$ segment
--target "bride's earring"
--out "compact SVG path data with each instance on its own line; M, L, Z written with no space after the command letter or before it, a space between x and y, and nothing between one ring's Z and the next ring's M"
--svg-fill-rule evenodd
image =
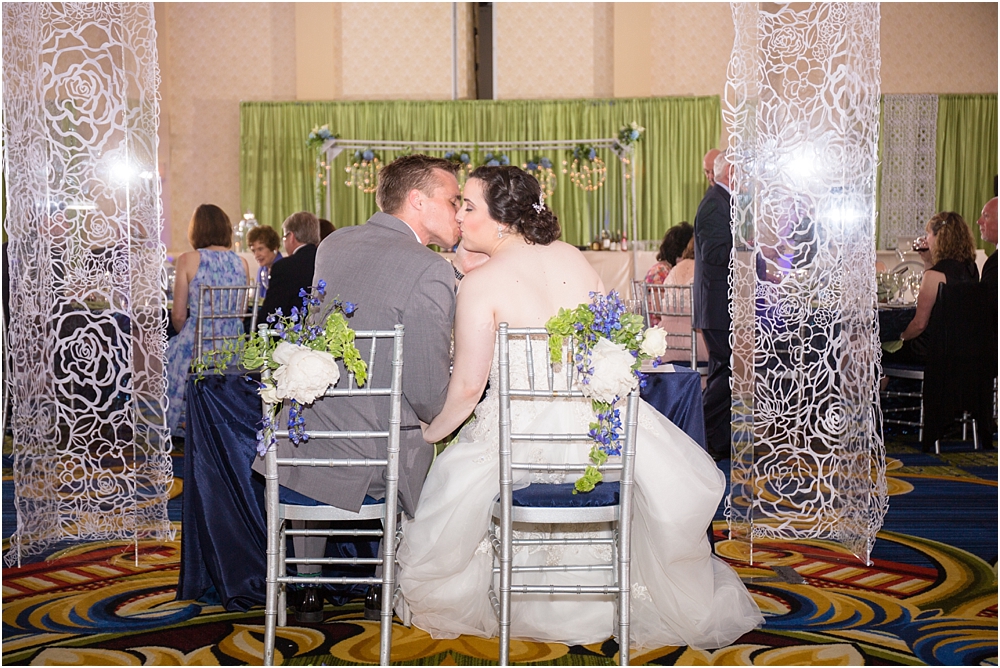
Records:
M503 231L501 225L498 224L497 229L497 236L498 240L503 238Z

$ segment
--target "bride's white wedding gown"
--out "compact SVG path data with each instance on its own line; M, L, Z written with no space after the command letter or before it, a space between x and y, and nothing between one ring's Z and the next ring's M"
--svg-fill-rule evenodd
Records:
M708 454L681 430L645 402L640 402L635 468L632 561L631 645L638 649L681 644L703 649L723 647L764 622L759 610L733 569L712 554L706 532L725 490L725 477ZM437 638L453 638L463 634L490 638L498 634L497 621L487 593L493 566L492 552L485 537L498 492L498 378L495 352L487 396L476 409L475 418L433 463L423 488L413 521L405 522L398 555L399 581L413 624ZM512 595L512 638L578 644L601 643L616 633L615 601L610 597L570 595ZM557 400L512 400L512 432L586 433L593 416L589 399ZM514 565L590 563L596 558L611 563L611 547L544 546L515 552ZM513 443L514 460L587 462L591 441L572 444ZM511 340L511 387L526 387L525 343ZM611 572L545 574L548 582L561 575L567 583L590 577L594 583L612 583ZM544 384L546 352L541 341L533 347L537 378ZM571 482L576 478L553 474L535 476L537 482ZM590 527L609 535L607 524ZM532 480L514 480L523 487Z

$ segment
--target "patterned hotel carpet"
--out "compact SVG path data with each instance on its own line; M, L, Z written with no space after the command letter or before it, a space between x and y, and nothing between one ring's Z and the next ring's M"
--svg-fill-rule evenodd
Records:
M997 452L925 455L903 444L890 445L890 511L873 554L873 566L865 567L835 544L818 541L756 543L754 567L733 559L739 546L724 539L725 522L716 521L717 552L737 569L764 612L767 624L726 648L709 652L671 646L632 656L633 665L945 664L997 665ZM44 664L106 665L173 664L224 665L261 663L263 610L229 614L216 605L174 600L180 556L180 530L176 542L161 544L141 543L138 568L130 544L111 542L64 545L36 563L3 571L3 664ZM326 607L326 623L280 629L278 647L287 665L330 665L378 663L378 626L363 620L360 602L338 608ZM496 662L497 642L468 637L437 642L421 631L395 626L392 662L407 665L482 665ZM512 645L511 662L546 665L613 665L618 647L610 640L602 645L580 646L519 642ZM4 537L12 527L9 459L4 461ZM806 581L793 585L775 576L772 566L790 566ZM171 500L171 517L179 517L180 495Z

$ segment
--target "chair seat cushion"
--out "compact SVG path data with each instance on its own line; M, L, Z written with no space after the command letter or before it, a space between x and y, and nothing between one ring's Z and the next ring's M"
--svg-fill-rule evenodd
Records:
M532 484L527 487L514 491L512 495L513 506L522 507L572 508L613 506L619 504L619 482L602 482L597 484L591 492L573 494L575 487L574 483L560 484Z

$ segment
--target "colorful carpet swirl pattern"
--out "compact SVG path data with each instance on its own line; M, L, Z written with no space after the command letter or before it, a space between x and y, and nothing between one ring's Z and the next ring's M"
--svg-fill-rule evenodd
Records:
M725 522L715 522L716 552L736 568L764 612L767 625L716 651L669 646L631 657L633 665L777 665L800 664L855 665L997 665L997 452L929 456L898 444L892 447L890 466L892 499L885 529L879 535L871 566L865 566L835 544L818 541L770 542L756 544L753 566L738 560L742 547L725 539ZM263 609L230 614L217 605L175 599L180 553L180 541L166 544L139 543L138 567L133 544L105 542L70 545L20 569L3 570L3 664L13 665L217 665L260 664L263 646ZM378 625L364 620L360 601L341 607L327 607L324 623L279 629L278 650L286 665L338 665L378 663ZM394 628L392 662L407 665L480 665L496 663L497 641L467 637L437 641L419 629ZM611 640L599 645L577 646L524 642L513 642L511 657L513 663L545 665L614 665L618 646ZM781 566L791 568L800 578L778 577ZM10 492L9 470L5 470L4 495ZM4 517L5 533L14 518Z

